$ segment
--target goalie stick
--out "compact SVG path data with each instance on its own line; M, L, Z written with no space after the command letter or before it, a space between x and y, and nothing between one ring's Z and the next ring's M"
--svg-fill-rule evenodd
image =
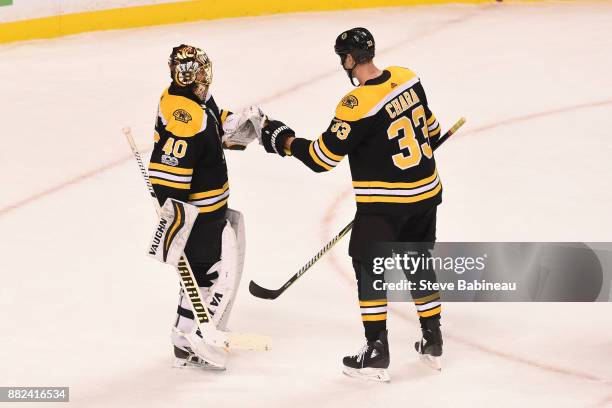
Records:
M274 290L265 288L259 285L255 282L251 280L249 286L249 291L253 296L264 299L275 299L288 289L293 284L339 241L352 229L354 221L351 221L330 241L313 257L295 274L279 288ZM432 145L432 149L435 150L456 132L466 121L464 117L462 117L442 136Z
M186 294L192 307L198 326L205 342L211 345L220 347L261 351L270 349L270 338L263 335L220 331L216 328L213 322L203 299L192 270L186 257L183 252L179 261L177 269L181 286ZM159 214L161 207L151 183L148 173L134 140L130 128L126 127L123 132L131 148L157 212Z

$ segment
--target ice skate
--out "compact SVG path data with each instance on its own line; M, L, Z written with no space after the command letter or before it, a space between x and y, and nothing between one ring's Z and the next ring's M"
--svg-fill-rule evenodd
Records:
M391 381L387 370L390 360L387 337L387 332L385 329L380 335L379 339L375 341L368 341L355 355L343 357L343 362L344 366L343 373L349 376L373 381L386 382Z
M187 347L183 349L176 346L174 346L174 352L175 358L174 362L173 367L178 368L197 368L206 370L223 371L225 370L225 367L220 367L216 365L211 364L205 361L201 358L196 355L191 349Z
M419 354L421 361L431 368L441 372L441 359L443 343L439 319L426 319L421 323L422 329L422 339L415 343L415 349Z
M201 360L201 363L205 363L207 369L225 370L228 354L228 350L224 348L211 345L206 343L203 338L199 329L197 329L189 333L183 332L175 328L174 333L184 338L190 346L186 347L175 347L175 356L179 358L176 354L176 349L182 350L193 355L196 359L188 355L184 359L187 364L193 364L193 361ZM179 353L183 357L183 353Z

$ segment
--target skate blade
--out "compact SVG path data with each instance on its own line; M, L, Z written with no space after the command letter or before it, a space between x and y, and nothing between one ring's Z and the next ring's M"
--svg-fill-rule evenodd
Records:
M347 376L371 381L384 382L390 382L390 377L386 369L368 367L360 369L356 369L348 367L343 367L343 373Z
M176 358L172 366L173 368L184 369L200 369L208 371L225 371L226 369L225 367L217 366L210 364L206 362L200 363L195 363L182 359Z
M441 372L442 368L441 363L441 358L439 357L432 356L428 354L419 354L420 359L424 364L433 369L437 371Z

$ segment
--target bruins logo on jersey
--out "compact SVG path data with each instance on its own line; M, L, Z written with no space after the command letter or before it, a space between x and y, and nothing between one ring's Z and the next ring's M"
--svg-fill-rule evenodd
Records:
M353 95L348 95L341 101L342 106L348 107L348 108L352 109L356 106L358 106L358 99Z
M187 123L192 120L192 116L186 110L182 109L178 109L173 112L173 117L178 121L185 123Z

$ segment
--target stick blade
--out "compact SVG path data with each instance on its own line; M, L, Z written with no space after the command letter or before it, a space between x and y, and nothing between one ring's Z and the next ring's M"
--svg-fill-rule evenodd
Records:
M232 332L228 333L229 343L229 349L237 349L255 351L268 351L272 349L271 342L272 342L271 337L257 334L239 333Z
M279 290L272 290L264 288L258 285L258 284L251 280L249 286L249 292L254 296L263 299L276 299L280 295L281 291Z

